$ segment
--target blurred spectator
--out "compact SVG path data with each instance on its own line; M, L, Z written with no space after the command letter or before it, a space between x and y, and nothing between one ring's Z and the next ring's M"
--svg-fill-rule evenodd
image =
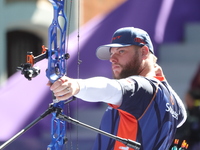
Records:
M191 89L200 89L200 63L197 71L191 83Z
M177 133L175 138L182 140L186 140L189 145L189 146L188 150L200 150L200 64L199 67L195 75L192 80L190 87L187 93L186 92L185 100L187 107L188 118L187 119L183 126L177 130Z

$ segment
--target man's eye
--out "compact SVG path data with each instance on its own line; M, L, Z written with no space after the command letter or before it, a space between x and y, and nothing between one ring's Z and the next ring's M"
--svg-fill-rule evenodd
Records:
M119 53L124 53L124 50L119 50Z

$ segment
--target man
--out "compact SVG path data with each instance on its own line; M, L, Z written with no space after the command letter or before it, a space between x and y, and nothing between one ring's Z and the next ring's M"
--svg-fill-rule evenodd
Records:
M100 129L123 138L129 139L141 143L141 150L167 150L170 146L174 138L176 128L182 125L186 118L186 112L183 103L177 95L168 84L163 76L161 68L156 63L157 58L155 57L152 43L148 34L142 29L131 27L125 27L117 30L113 35L111 44L100 46L97 50L97 58L104 60L111 60L112 68L114 79L110 79L102 77L95 77L87 79L72 79L65 76L56 81L50 88L53 92L58 100L65 100L74 95L75 96L89 102L105 102L109 105L102 119ZM105 135L98 135L93 148L95 150L132 150L119 142L104 136Z

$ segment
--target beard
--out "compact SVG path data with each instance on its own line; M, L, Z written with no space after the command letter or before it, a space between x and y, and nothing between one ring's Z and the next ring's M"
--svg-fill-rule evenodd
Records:
M134 56L134 58L132 59L124 65L122 65L118 64L121 66L122 70L119 74L120 75L115 75L113 72L113 78L115 79L119 79L126 78L130 76L137 75L139 75L141 71L141 61L138 59L139 57L137 52Z

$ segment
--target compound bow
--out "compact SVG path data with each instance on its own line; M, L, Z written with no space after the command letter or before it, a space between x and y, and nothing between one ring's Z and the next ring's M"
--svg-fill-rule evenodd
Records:
M66 31L67 27L67 18L64 11L65 1L63 0L48 0L52 3L54 10L54 15L52 23L49 28L48 35L49 39L48 52L48 67L46 71L46 75L51 83L53 83L60 78L65 75L66 75L66 68L65 61L68 57L69 56L65 54ZM56 108L56 112L52 112L51 129L51 136L52 140L50 145L48 145L48 150L61 150L66 141L65 135L66 131L66 122L57 118L57 113L63 113L64 101L57 102L57 101L54 97L53 102L53 107ZM58 32L60 35L60 37L58 37Z
M67 24L67 18L64 11L65 1L66 0L48 0L52 3L54 12L53 15L53 19L51 25L49 26L48 33L48 49L43 46L42 49L42 54L36 57L34 57L30 51L27 55L27 63L22 65L22 66L17 69L22 70L22 74L24 74L24 76L30 80L39 74L39 69L33 66L35 63L45 58L48 58L48 67L46 71L46 75L50 82L53 83L60 78L65 75L66 75L66 65L65 61L69 58L69 54L65 53L66 34ZM62 101L58 102L53 96L53 104L52 102L51 106L53 109L51 123L51 138L52 140L50 144L47 149L50 150L59 150L63 149L63 146L67 140L65 136L66 132L66 122L62 120L60 120L57 116L57 114L62 113L63 113L64 101Z
M67 24L67 18L64 11L65 4L65 0L49 0L53 6L53 19L51 24L48 30L48 48L42 47L42 54L38 56L34 57L31 51L27 53L27 63L23 64L16 69L20 70L23 75L29 80L36 76L40 73L40 69L37 67L33 67L34 64L43 59L48 58L48 67L46 71L46 75L50 82L53 83L60 78L66 74L66 61L69 57L69 53L65 53L66 34ZM64 145L67 140L65 136L66 132L66 122L62 120L57 117L58 114L63 114L64 101L59 102L53 97L53 103L51 103L49 108L39 117L15 135L10 139L0 146L0 150L4 148L18 137L25 132L42 119L51 113L52 113L51 126L51 138L52 140L46 149L51 150L62 150ZM72 98L69 102L73 100Z

